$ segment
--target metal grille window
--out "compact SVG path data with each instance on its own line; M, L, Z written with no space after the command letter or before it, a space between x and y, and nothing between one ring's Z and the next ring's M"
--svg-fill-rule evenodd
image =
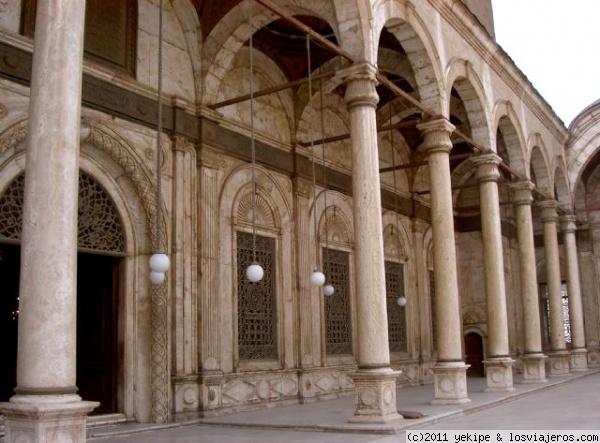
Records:
M349 277L349 254L346 252L323 248L323 255L327 258L325 266L325 273L328 283L333 285L335 289L335 293L331 296L325 297L325 333L326 355L333 355L352 354L352 334L350 304Z
M121 221L113 202L103 188L88 174L80 171L79 178L78 221L78 247L81 249L102 252L123 253L125 249L125 240ZM22 174L11 183L0 198L0 239L16 241L20 240L22 225L22 215L25 181L25 176Z
M385 264L386 298L388 329L389 348L390 352L405 352L407 349L406 326L406 312L405 308L398 305L397 301L399 297L404 296L404 273L403 264L386 261Z
M253 234L237 232L238 324L238 338L239 360L277 359L276 334L275 267L275 239L256 235L256 259L264 269L264 276L261 281L254 283L249 281L245 275L246 269L253 261Z
M433 270L428 270L429 276L430 295L431 305L431 314L432 334L432 338L433 350L436 351L437 349L437 332L436 309L435 286L435 275Z
M540 284L541 306L541 313L542 317L541 322L543 342L546 344L550 343L551 326L550 317L550 306L548 294L548 287L546 283ZM561 287L562 305L563 323L565 339L566 343L571 343L570 319L569 314L569 303L567 289L567 284L563 282Z

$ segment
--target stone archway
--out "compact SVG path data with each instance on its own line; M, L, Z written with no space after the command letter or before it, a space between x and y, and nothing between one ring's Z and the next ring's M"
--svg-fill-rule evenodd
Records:
M119 286L119 270L121 259L125 254L125 236L123 227L114 203L92 176L80 171L79 190L77 324L77 382L82 398L101 402L95 413L110 413L118 411L118 397L117 388L119 379L117 313ZM12 181L0 197L0 252L2 256L0 263L0 277L4 283L0 296L1 330L6 349L0 384L0 400L7 401L13 394L13 389L16 384L16 368L20 263L20 244L25 175L21 174Z

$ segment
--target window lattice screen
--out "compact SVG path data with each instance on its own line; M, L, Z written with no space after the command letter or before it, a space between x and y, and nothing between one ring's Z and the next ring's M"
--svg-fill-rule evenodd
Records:
M275 270L274 263L275 241L271 238L256 235L256 261L264 268L264 276L261 281L254 283L249 281L245 276L246 269L253 261L253 234L237 232L238 320L238 347L240 360L274 359L277 357L276 338Z
M122 225L115 206L111 199L101 186L88 174L80 172L79 177L78 222L78 247L98 251L121 253L125 251L125 240ZM23 203L25 182L25 176L22 174L14 180L0 197L0 238L11 240L20 240L21 236Z
M404 269L403 264L385 261L385 267L386 289L386 299L388 326L388 330L389 348L390 352L399 352L407 350L406 326L406 311L405 307L400 307L397 303L397 299L404 295Z
M326 353L329 355L352 354L352 331L350 309L349 272L349 253L330 249L324 249L323 253L325 265L325 273L328 283L334 285L335 291L332 296L325 296L325 331Z

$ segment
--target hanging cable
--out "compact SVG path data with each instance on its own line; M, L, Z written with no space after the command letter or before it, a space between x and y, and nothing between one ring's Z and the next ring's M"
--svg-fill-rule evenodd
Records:
M399 229L398 227L400 222L399 217L398 208L397 185L396 177L395 158L395 151L393 139L393 133L394 129L392 126L392 107L390 101L389 114L390 138L391 153L392 155L393 176L394 198L394 208L396 223L396 229L398 229L398 242L399 240ZM403 307L406 305L406 299L404 295L400 295L396 301L398 306ZM399 275L399 281L402 281L402 275ZM401 273L402 267L399 267L399 273ZM400 249L398 244L398 253L400 253Z
M249 39L249 46L250 72L249 76L250 90L250 120L251 160L252 199L252 264L247 268L246 273L247 278L252 282L258 282L264 277L264 270L257 261L256 254L256 243L257 231L256 227L257 223L256 212L257 198L256 175L255 130L254 127L254 73L253 38L253 31Z
M320 114L321 138L323 141L321 145L322 155L323 184L324 192L324 213L327 214L328 207L327 200L327 185L326 149L324 116L323 95L324 97L323 91L322 80L319 80L320 102ZM329 230L329 224L326 216L325 219L325 262L323 266L324 271L328 271L329 261L329 248L328 244ZM323 291L326 296L332 296L335 290L334 287L331 283L328 283L324 286Z
M162 0L160 0L159 5L158 55L157 116L157 142L156 165L156 179L157 183L156 187L155 206L155 252L150 258L150 279L153 284L160 284L164 282L165 278L165 274L171 264L169 258L162 249L162 234L160 213L162 188L161 183L162 151L162 134L163 130L162 115L162 110L163 92L162 88L163 78L163 59L162 55L163 43L163 7Z
M313 191L313 225L315 240L315 263L316 267L310 277L310 281L313 285L322 286L325 281L325 275L318 269L319 259L319 237L317 229L317 216L316 183L315 160L314 137L312 122L309 120L309 135L311 154L312 171ZM308 79L308 93L307 108L312 100L312 65L311 63L310 34L306 34L307 61Z

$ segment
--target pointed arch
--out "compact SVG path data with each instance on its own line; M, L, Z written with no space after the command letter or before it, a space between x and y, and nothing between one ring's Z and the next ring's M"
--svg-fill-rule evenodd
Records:
M511 103L507 101L498 101L494 108L494 123L492 127L496 130L491 134L496 145L495 150L498 154L515 172L523 177L529 177L529 173L526 160L529 157L526 155L527 145L520 123Z

